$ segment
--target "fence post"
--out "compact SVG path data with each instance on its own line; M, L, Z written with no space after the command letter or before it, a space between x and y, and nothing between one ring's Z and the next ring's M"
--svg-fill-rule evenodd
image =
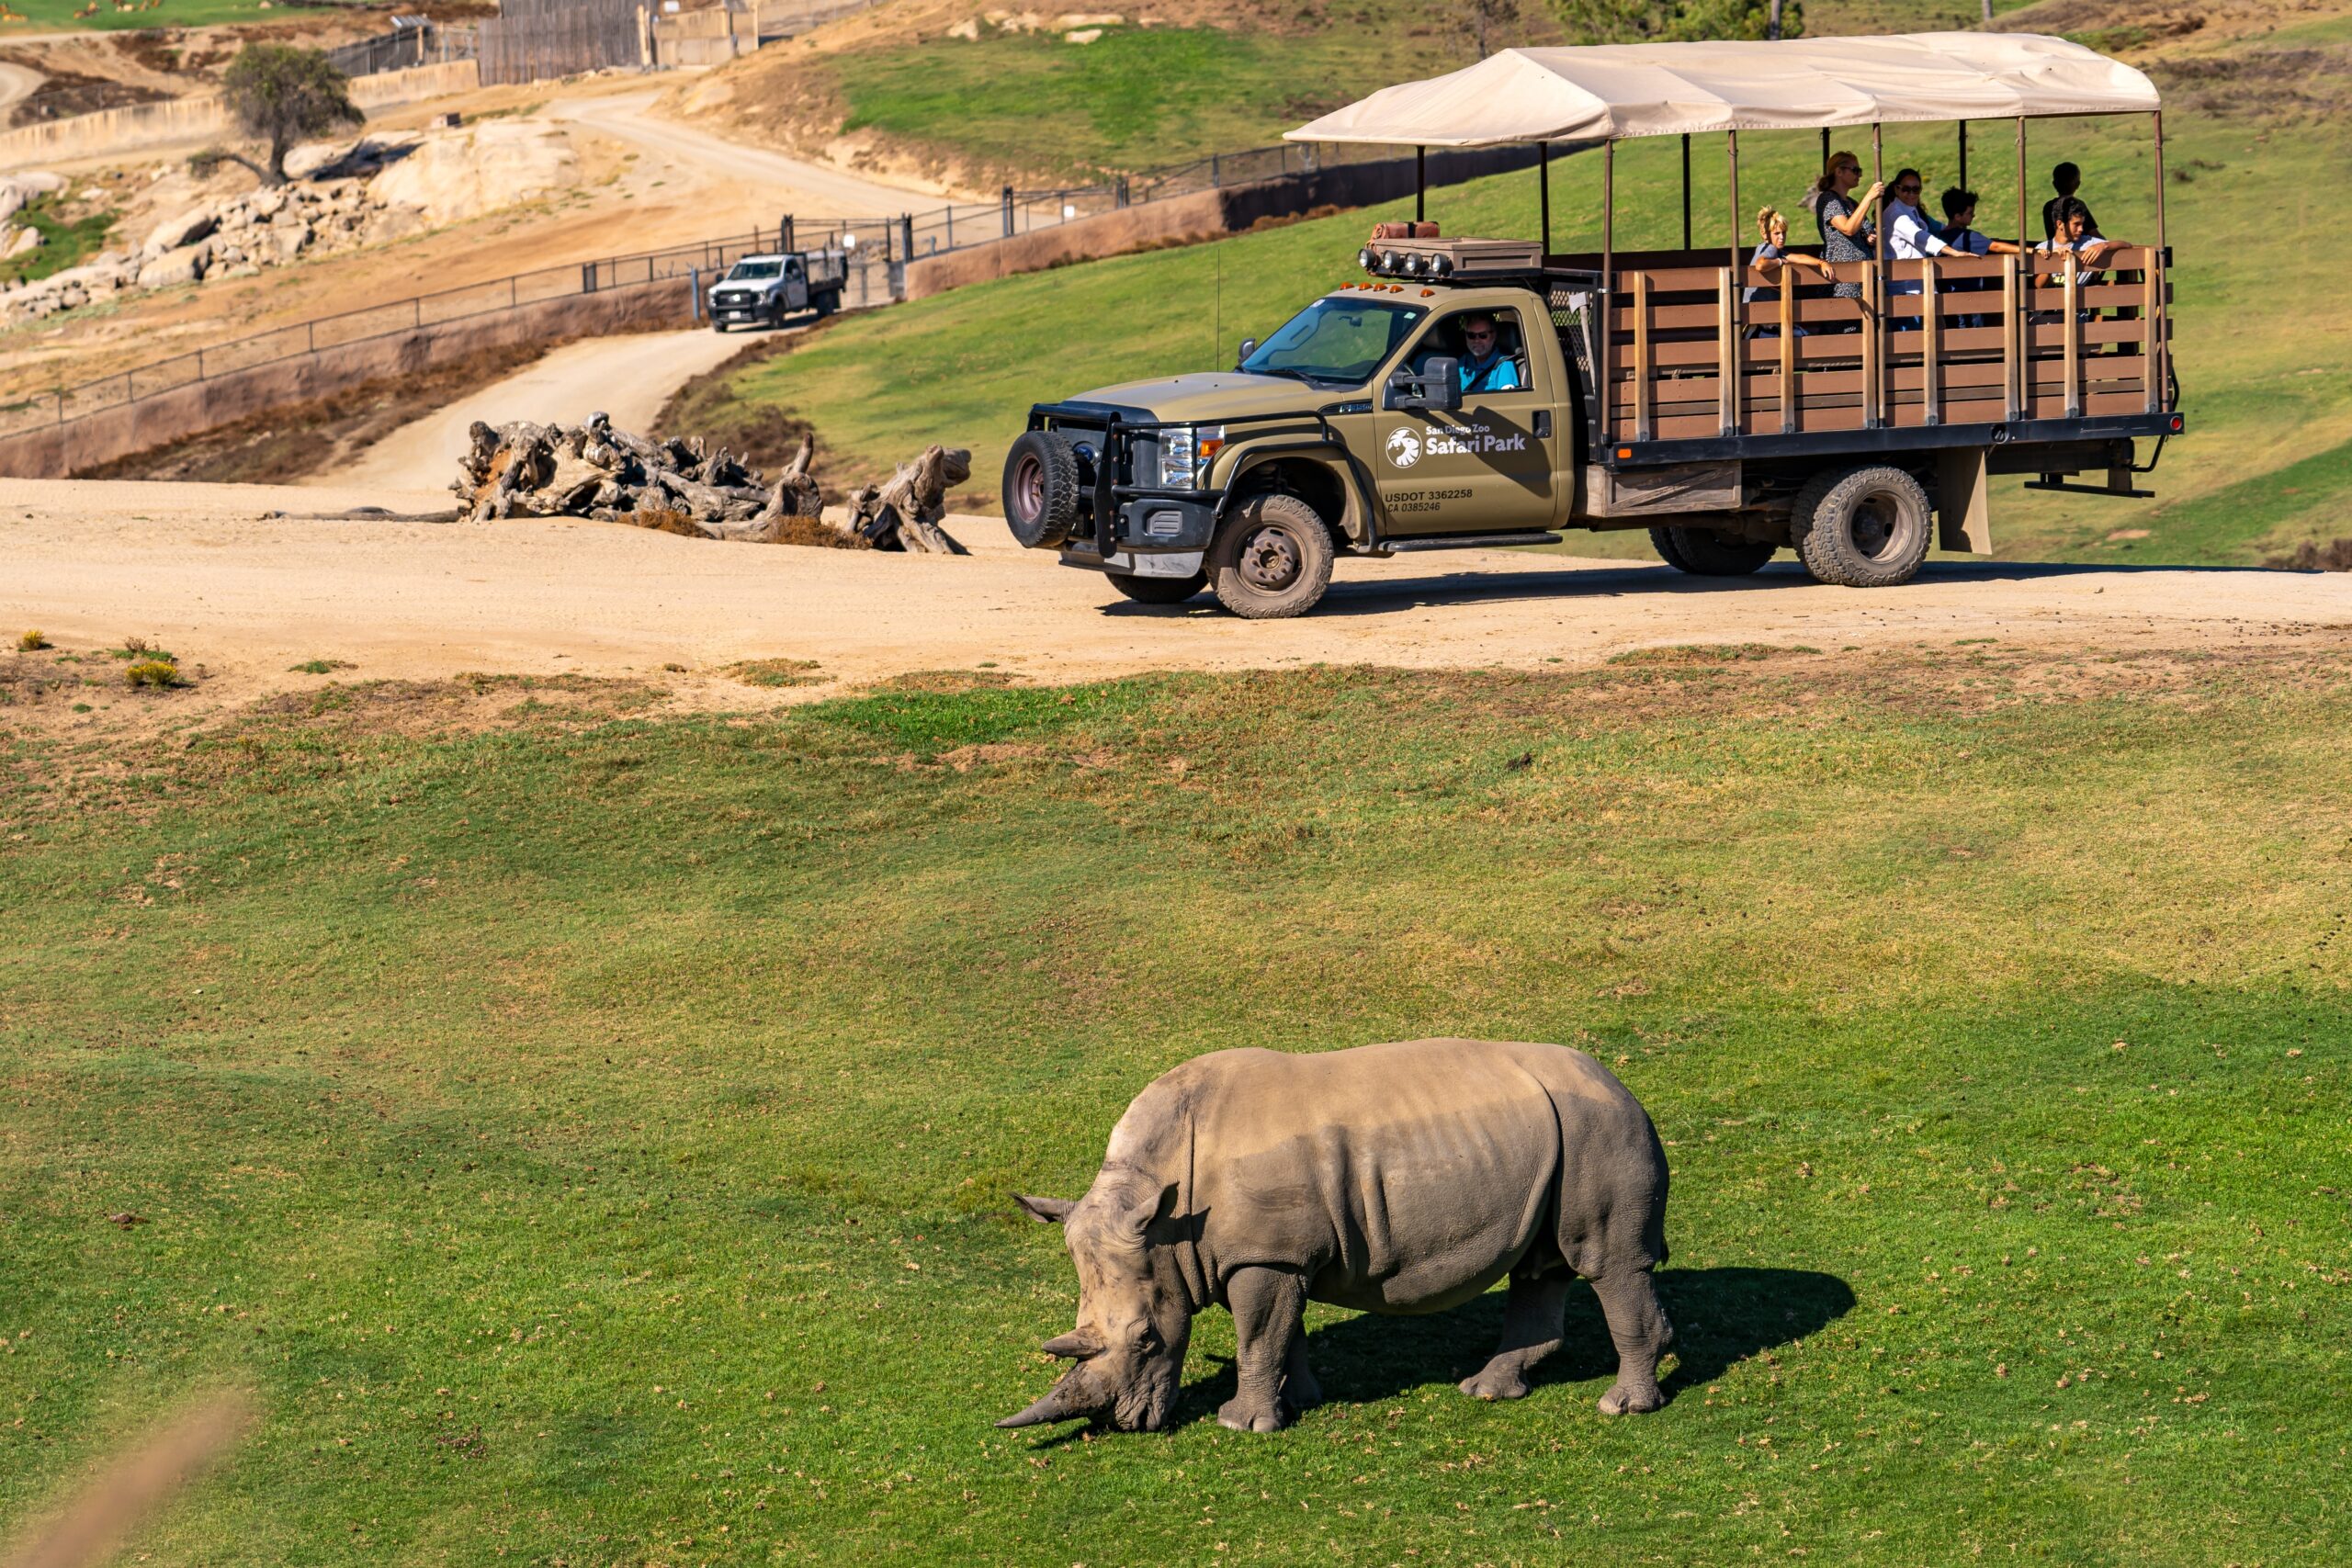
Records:
M203 356L203 351L200 347L196 353L197 379L200 381L206 378Z
M910 261L914 258L912 222L910 214L902 214L899 224L902 260Z
M955 247L953 230L953 220L954 205L951 199L944 210L946 248L952 251Z
M700 267L689 267L690 322L697 326L702 323L702 307L703 294L699 283Z
M1212 187L1216 188L1221 186L1221 161L1219 155L1213 152L1211 160L1212 169Z
M422 321L422 296L413 298L413 325L415 329L421 330Z
M306 352L315 355L317 351L315 342L315 320L306 323Z
M510 275L510 310L518 307L518 278L516 275Z
M780 253L791 253L794 249L795 215L787 213L781 217L778 247Z
M582 264L581 292L584 294L596 292L595 276L596 263Z
M1009 185L1001 188L1003 237L1010 238L1014 234L1013 201L1013 188Z

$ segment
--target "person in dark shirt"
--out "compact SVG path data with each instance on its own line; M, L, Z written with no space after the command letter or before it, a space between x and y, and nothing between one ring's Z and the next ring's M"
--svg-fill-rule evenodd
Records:
M2073 162L2062 162L2052 170L2052 183L2056 195L2043 205L2042 215L2046 240L2056 240L2062 203L2075 197L2080 184L2080 170ZM2090 223L2095 233L2097 227L2095 218Z

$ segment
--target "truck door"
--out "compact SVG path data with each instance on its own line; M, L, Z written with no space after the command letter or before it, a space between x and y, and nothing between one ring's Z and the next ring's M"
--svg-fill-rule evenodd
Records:
M1465 392L1459 411L1388 410L1385 387L1378 399L1374 467L1385 535L1395 537L1540 531L1555 526L1561 518L1561 497L1555 480L1558 430L1550 356L1530 343L1521 310L1467 308L1434 316L1400 363L1418 370L1428 358L1444 355L1471 366L1491 326L1494 349L1510 373L1489 372Z
M783 304L787 310L806 310L809 302L808 282L803 263L799 255L786 258Z

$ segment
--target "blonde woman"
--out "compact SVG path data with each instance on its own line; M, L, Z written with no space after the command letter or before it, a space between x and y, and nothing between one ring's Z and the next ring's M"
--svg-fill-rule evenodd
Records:
M1822 257L1828 263L1867 262L1873 257L1877 236L1870 215L1884 193L1883 182L1873 182L1857 201L1852 195L1861 177L1861 167L1856 155L1848 151L1834 152L1808 199L1815 213L1823 241ZM1837 297L1859 299L1861 292L1860 281L1839 281L1832 290Z
M1826 263L1809 254L1787 250L1787 218L1771 206L1764 206L1755 215L1760 243L1751 256L1750 268L1773 283L1774 287L1747 287L1743 293L1743 302L1778 304L1781 299L1780 287L1790 268L1808 270L1819 275L1825 282L1834 282L1834 274ZM1776 337L1777 325L1752 328L1752 336ZM1797 327L1797 336L1807 335L1804 328Z

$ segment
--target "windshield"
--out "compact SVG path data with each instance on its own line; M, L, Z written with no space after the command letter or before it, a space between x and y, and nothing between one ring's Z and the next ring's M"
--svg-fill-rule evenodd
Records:
M778 260L739 262L727 276L726 281L736 281L775 278L781 275L783 264Z
M1250 373L1292 377L1314 382L1356 385L1366 381L1428 312L1422 308L1353 297L1329 297L1313 302L1276 332L1240 367Z

